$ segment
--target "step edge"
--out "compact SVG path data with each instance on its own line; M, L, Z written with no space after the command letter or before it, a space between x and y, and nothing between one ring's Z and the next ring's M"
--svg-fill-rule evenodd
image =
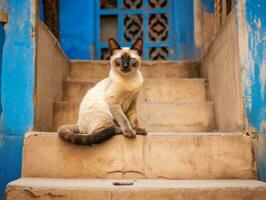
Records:
M147 133L149 134L146 136L136 136L139 137L150 137L163 136L167 137L168 136L173 137L171 136L182 137L186 137L190 136L195 137L193 136L200 137L204 137L202 136L208 137L215 136L219 136L224 137L222 136L230 137L228 136L237 137L235 136L248 137L246 138L250 137L246 135L240 131L230 132L218 132L220 131L212 132L156 132L152 131ZM57 135L57 132L45 132L37 131L32 130L34 131L30 131L25 134L25 138L27 138L31 136L45 135L49 136L53 136ZM123 136L121 135L121 137L125 137Z
M130 181L134 182L134 185L130 186L123 186L123 189L131 189L135 188L150 189L154 188L169 189L169 188L176 189L222 189L230 189L235 188L243 189L247 188L254 189L261 189L266 190L266 183L255 179L218 179L216 180L212 179L192 180L194 179L186 180L172 180L140 179L136 180L128 179ZM11 182L7 185L7 189L16 187L23 188L32 188L30 187L39 188L51 188L74 189L120 189L122 188L112 185L113 182L122 181L127 181L127 179L113 179L106 180L100 179L71 179L49 178L20 178Z
M204 82L208 80L205 78L148 78L143 80L145 81L143 82L148 81L156 81L160 80L161 81L165 80L176 81L190 81L201 82L206 83ZM68 83L68 82L75 83L96 83L104 79L92 79L94 78L86 79L80 79L68 77L67 80L64 80L64 84L65 82Z
M196 104L200 105L204 104L211 105L215 104L213 102L208 100L204 100L204 101L186 102L180 101L162 102L143 102L140 104L159 104L161 105L166 104L181 105L185 105L189 104L190 105L195 104L196 106ZM59 104L63 105L61 104L68 105L66 104L73 105L78 105L81 103L77 101L65 101L61 100L59 101L54 101L54 104Z
M198 65L202 63L201 62L197 60L160 60L156 61L148 60L143 60L142 63L149 63L147 64L152 63L150 64L155 63L169 63L186 64L194 64ZM70 60L71 64L74 63L74 64L79 63L104 63L108 64L111 62L108 60L87 60L89 59L84 60L80 60L76 59L78 60Z

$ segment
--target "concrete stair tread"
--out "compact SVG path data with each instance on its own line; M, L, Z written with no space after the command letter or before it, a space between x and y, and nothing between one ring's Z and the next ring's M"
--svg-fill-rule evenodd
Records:
M264 200L266 195L266 183L254 180L139 180L133 181L134 184L130 186L114 186L112 182L119 182L119 179L109 180L105 180L71 179L58 179L36 178L21 178L8 184L6 191L6 200L15 200L17 196L21 200L27 200L39 198L48 200L58 198L66 200L98 199L105 200L111 200L113 199L122 200L126 199L131 200L151 200L155 199L157 200L174 199L178 200L189 199L200 199L211 200L215 199L232 200L243 200L247 199L252 200Z
M190 82L197 81L202 81L206 82L207 80L204 78L175 78L171 77L173 78L149 78L144 80L144 82L147 81L159 81L157 80L165 81L163 80L170 81L177 81L175 80L182 81L186 81ZM102 80L102 79L91 78L85 79L80 79L68 77L66 81L63 82L81 83L94 83L94 84Z
M177 101L161 102L140 102L140 104L152 104L169 105L169 104L176 105L184 105L188 104L192 105L203 104L208 104L213 105L213 102L211 101L205 100L203 101L192 102L182 101ZM78 101L55 101L56 104L71 105L77 105L77 106L81 103Z
M227 137L232 136L236 136L247 137L246 135L241 132L235 131L237 132L221 132L217 131L209 132L169 132L153 131L149 131L147 135L142 137L151 136L165 136L163 137L172 136L177 136L175 137L183 136L187 137L196 136L196 137L203 136L207 136L205 137L212 136L225 136ZM29 137L33 135L44 135L48 136L50 135L52 136L57 135L57 132L44 132L34 131L34 130L27 133L26 133L25 137ZM143 136L138 136L141 137Z
M252 150L252 142L250 137L245 136L238 132L228 133L213 132L207 133L195 133L153 132L144 137L139 135L134 139L127 138L122 135L116 136L105 142L99 145L87 146L78 146L62 141L57 135L57 133L43 132L29 132L25 137L23 152L22 177L38 177L61 178L118 178L125 179L129 178L138 179L236 179L251 179L255 177Z
M182 64L198 64L201 62L190 60L159 60L155 61L149 60L143 60L142 63L148 66L154 66L154 64L167 64L171 63ZM110 63L110 61L106 60L89 60L81 59L83 60L74 59L76 60L71 60L71 63L90 63L103 64L105 65Z
M70 179L48 178L21 178L16 180L9 183L7 187L32 187L39 188L43 187L62 188L76 189L79 188L101 188L122 189L120 187L113 185L113 182L133 182L134 184L130 186L123 186L122 188L144 188L142 189L149 188L209 188L254 188L261 187L266 190L266 184L265 182L249 179L245 180L237 179L210 180L169 180L147 179L140 179L136 180L130 179Z
M185 77L190 78L195 77L199 77L199 62L187 61L143 61L141 70L145 78L164 77L168 78L173 77ZM88 78L97 78L101 79L107 76L109 71L109 61L97 61L72 61L70 71L70 77L75 78L87 79Z
M170 102L139 102L137 107L139 118L140 125L147 128L147 130L152 131L175 131L182 132L180 131L189 132L191 131L196 132L202 132L214 130L215 126L214 122L213 103L209 101L190 102L172 101ZM78 115L79 104L78 102L60 101L56 101L54 105L54 129L52 130L57 130L58 127L63 124L76 123Z
M155 78L151 79L146 79L139 95L139 101L162 101L160 102L169 101L175 101L179 100L183 101L192 102L201 101L205 100L207 95L206 80L197 78L193 79L177 78L160 78L156 79ZM95 85L99 81L95 79L87 79L89 80L81 79L69 79L64 82L64 96L63 100L68 101L81 101L81 100L89 89Z

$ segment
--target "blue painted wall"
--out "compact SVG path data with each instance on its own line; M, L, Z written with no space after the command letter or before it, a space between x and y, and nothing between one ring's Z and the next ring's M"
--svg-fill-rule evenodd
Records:
M39 18L43 21L44 21L44 11L43 4L43 0L39 0L39 14L40 14Z
M255 129L258 134L257 155L258 178L266 181L266 0L246 0L246 18L248 29L248 60L245 67L244 76L246 109L248 117L249 122Z
M21 162L23 138L25 132L33 128L34 116L34 77L35 47L34 28L31 17L32 15L32 11L31 0L9 0L8 5L8 23L5 27L5 40L2 57L1 91L1 100L2 104L1 123L0 146L0 199L2 199L5 186L10 181L20 177L21 169Z
M95 29L95 24L96 20L95 15L95 3L99 2L99 0L80 0L74 3L70 0L61 0L60 3L60 42L63 49L70 59L93 59L94 55L93 51L95 42L95 33L97 32ZM176 47L175 48L176 54L175 59L194 59L196 55L194 40L194 29L193 0L173 0L173 7L174 15L173 20L173 33L177 36L174 42Z
M1 86L1 82L2 66L2 59L3 47L5 39L5 32L4 27L1 23L0 26L0 86ZM0 101L0 115L2 112L2 107L1 98ZM0 88L0 98L1 96L1 87ZM1 136L1 131L0 134ZM1 123L0 125L1 127Z
M194 35L194 9L193 0L185 0L187 1L179 0L175 0L174 7L174 21L173 19L174 25L173 24L174 30L175 39L176 55L176 60L186 60L193 59L196 57L196 53Z
M74 4L72 0L61 0L60 3L60 42L63 49L67 55L71 59L90 59L93 57L93 53L89 51L90 46L93 47L95 40L95 31L94 29L95 25L94 0L80 0L75 2Z
M215 10L214 5L214 1L212 0L201 0L201 4L202 8L203 9L209 12L210 13L214 13L214 8Z

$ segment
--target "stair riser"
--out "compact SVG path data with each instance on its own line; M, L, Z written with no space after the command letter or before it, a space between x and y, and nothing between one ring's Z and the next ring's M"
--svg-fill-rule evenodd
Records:
M143 104L141 102L138 106L139 121L141 126L146 128L149 131L185 131L200 132L209 131L213 130L214 126L214 116L213 105L210 103L181 104L176 104L170 103L166 104L154 103L147 103ZM59 103L54 104L54 131L61 125L66 124L75 124L78 117L79 103Z
M207 136L203 134L178 135L158 135L138 136L134 139L129 139L123 136L116 136L102 144L90 147L73 145L65 142L58 138L57 134L38 134L25 137L23 157L22 177L70 178L112 178L125 179L129 178L136 179L197 179L228 179L232 178L245 179L254 178L251 139L238 135L217 135Z
M163 105L152 103L148 104L138 104L140 126L144 127L150 131L165 131L188 132L206 132L214 130L214 116L213 105L210 103L185 104L174 104L168 103L170 104Z
M66 81L65 83L64 81L63 92L63 100L66 101L80 102L85 95L87 91L95 85L95 83L93 82L88 82L82 83L72 82Z
M141 69L143 74L144 78L192 78L199 77L199 65L194 63L184 62L186 63L180 62L181 63L173 62L143 62ZM70 77L74 79L102 79L108 76L109 72L109 62L99 62L96 61L92 62L71 62Z
M153 79L146 79L143 87L139 96L141 102L169 102L173 101L190 102L204 101L206 97L206 84L204 80L196 79ZM80 102L86 93L94 84L93 82L73 81L66 81L64 84L64 101L75 101Z
M83 200L87 199L100 200L155 200L166 200L170 199L179 200L197 199L206 200L265 200L266 192L265 188L260 189L238 188L211 188L213 187L199 189L195 188L182 188L178 189L168 188L163 188L155 189L151 187L147 188L138 188L130 189L130 187L123 188L119 187L116 189L108 189L94 188L89 190L79 189L53 189L48 187L46 188L17 188L9 187L6 200L29 200L37 198L43 200L52 200L56 199L65 200Z

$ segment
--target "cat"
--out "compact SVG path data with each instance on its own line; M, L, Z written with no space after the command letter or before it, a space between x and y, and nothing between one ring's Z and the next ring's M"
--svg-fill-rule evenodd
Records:
M98 83L92 88L88 90L81 103L79 109L79 113L77 125L64 125L58 128L58 133L60 138L71 143L81 145L86 145L99 144L117 134L122 134L127 137L132 138L136 137L136 134L146 135L147 133L145 129L139 127L136 109L137 97L144 81L143 77L140 71L142 50L143 50L143 41L140 37L130 48L126 47L122 48L115 39L111 38L108 41L110 56L110 64L111 66L109 76Z

